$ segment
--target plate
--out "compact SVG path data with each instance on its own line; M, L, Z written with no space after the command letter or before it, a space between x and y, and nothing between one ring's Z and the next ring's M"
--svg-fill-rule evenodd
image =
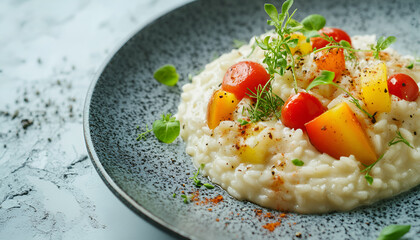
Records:
M197 73L214 58L233 49L233 40L248 41L252 36L260 34L271 28L266 25L267 16L263 7L264 2L253 0L203 0L190 3L171 12L152 22L132 36L107 62L93 81L87 96L84 114L84 131L87 148L93 163L101 177L113 193L132 210L156 226L180 238L197 239L290 239L300 232L303 239L374 239L382 228L389 224L412 224L411 237L420 232L420 187L415 188L394 198L378 202L370 206L362 207L349 212L314 215L288 214L281 219L282 223L272 233L261 226L278 220L279 212L263 208L249 202L235 200L219 187L212 190L200 190L199 199L212 198L221 194L224 200L218 204L185 204L180 196L181 192L195 190L189 178L196 171L189 156L185 152L185 144L179 139L171 144L160 143L152 134L142 141L135 141L140 129L150 126L163 113L176 113L183 85L189 81L189 76ZM363 34L392 35L397 36L397 43L392 46L404 54L414 54L420 47L420 12L416 0L399 2L395 1L315 1L296 1L292 8L298 8L295 18L299 20L310 14L317 13L326 16L327 25L343 28L351 35ZM174 64L180 75L180 81L176 87L168 87L153 80L153 71L165 64ZM264 217L268 212L275 215L275 219ZM281 2L274 2L278 7ZM263 212L259 217L258 210Z

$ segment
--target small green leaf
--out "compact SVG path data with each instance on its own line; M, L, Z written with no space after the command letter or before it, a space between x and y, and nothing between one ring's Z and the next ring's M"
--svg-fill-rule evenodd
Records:
M165 114L167 115L162 115L162 119L156 120L153 124L153 132L158 139L159 140L165 143L170 143L174 141L178 136L180 132L180 122L173 117L171 117L171 114Z
M333 72L323 70L320 75L312 81L306 89L306 91L308 91L314 87L318 86L319 85L325 85L334 84L333 79L334 81L335 73Z
M282 15L286 15L284 14L288 13L289 10L293 4L293 0L288 0L284 2L282 6Z
M153 77L159 82L168 86L175 86L179 79L179 76L177 72L176 73L176 68L172 65L164 65L155 71Z
M238 121L242 127L243 126L249 124L249 122L243 119L238 119Z
M271 4L266 4L265 3L264 8L266 12L272 20L272 21L276 22L280 21L278 19L278 12L275 6Z
M295 166L303 166L304 164L304 162L298 159L293 159L292 162Z
M210 184L207 183L202 185L208 189L214 189L214 186Z
M379 236L378 236L377 240L395 240L399 239L403 236L410 231L411 225L389 225L382 229Z
M339 43L341 46L351 48L352 47L350 43L344 40L341 40Z
M365 176L365 178L369 185L372 185L373 181L373 177L371 176L367 173Z
M396 41L396 37L392 36L386 38L382 37L381 38L382 40L380 44L379 44L379 48L380 50L384 50L390 46L390 45ZM379 43L379 39L378 42Z
M306 42L310 42L310 38L318 37L320 36L318 31L312 30L309 31L305 30L300 32L302 32L302 33L306 38Z
M321 29L325 26L326 22L326 20L322 15L316 14L312 14L314 15L310 15L304 18L301 22L307 31L308 30L313 30L317 31Z
M414 62L411 62L410 64L406 66L406 68L411 70L411 68L412 70L414 66Z

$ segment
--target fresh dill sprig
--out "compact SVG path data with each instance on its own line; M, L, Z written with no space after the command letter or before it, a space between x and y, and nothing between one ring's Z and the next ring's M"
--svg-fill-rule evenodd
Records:
M372 185L373 181L373 177L370 174L371 169L383 158L384 154L382 154L375 162L370 165L366 166L365 164L365 169L364 169L360 171L361 173L365 172L366 173L365 176L364 176L369 185Z
M388 144L388 146L391 146L400 142L404 143L405 144L409 147L413 149L415 148L402 136L400 131L398 131L396 132L397 136L392 139Z
M375 162L370 165L365 165L363 164L365 167L366 168L360 171L361 173L365 172L365 178L369 185L371 185L373 182L373 178L370 174L371 169L383 158L384 154L382 154ZM388 146L392 146L393 145L401 142L405 144L409 147L413 149L415 148L401 135L401 134L399 130L397 130L396 134L398 135L392 139L388 144Z
M251 93L247 94L251 99L255 99L255 103L249 105L246 109L250 118L251 122L263 121L273 116L277 119L280 119L281 113L281 107L283 106L284 102L280 97L272 92L271 82L274 80L270 79L263 87L260 85L253 91L248 89Z

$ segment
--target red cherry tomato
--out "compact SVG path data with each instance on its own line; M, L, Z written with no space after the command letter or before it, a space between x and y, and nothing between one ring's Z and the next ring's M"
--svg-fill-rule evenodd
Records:
M400 73L401 74L395 74L389 77L387 82L388 86L389 93L407 101L416 101L419 95L419 88L416 82L408 75Z
M222 89L226 91L234 94L239 100L246 96L250 93L248 89L254 92L256 88L260 85L263 87L270 80L270 76L264 68L263 66L258 63L250 61L244 61L236 64L229 68L224 77L222 84Z
M304 124L312 120L320 115L325 112L326 109L317 98L308 93L304 92L301 92L297 94L290 97L289 98L284 105L281 112L282 116L281 116L283 124L287 127L295 129L300 129L305 130Z
M322 37L324 34L326 35L333 38L335 41L339 42L342 40L344 40L350 43L351 46L351 39L348 34L344 31L340 29L336 28L330 28L326 27L319 30L319 33ZM319 37L314 37L316 38L311 38L312 46L314 48L319 49L325 47L329 42Z

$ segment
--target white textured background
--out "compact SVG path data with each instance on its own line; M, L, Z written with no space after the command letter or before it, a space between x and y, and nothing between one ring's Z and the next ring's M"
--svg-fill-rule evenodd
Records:
M192 0L144 0L134 1L90 0L42 1L9 0L0 2L0 239L173 239L133 213L114 196L99 177L89 159L85 147L82 129L82 114L86 92L95 72L110 54L132 33L159 16Z

